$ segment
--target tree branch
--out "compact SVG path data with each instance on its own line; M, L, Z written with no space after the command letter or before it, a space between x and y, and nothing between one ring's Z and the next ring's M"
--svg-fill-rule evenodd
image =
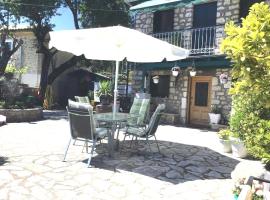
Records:
M76 29L80 29L78 21L78 2L79 1L75 0L75 2L72 2L72 0L65 0L65 1L67 5L70 9L72 13L74 22L74 25Z

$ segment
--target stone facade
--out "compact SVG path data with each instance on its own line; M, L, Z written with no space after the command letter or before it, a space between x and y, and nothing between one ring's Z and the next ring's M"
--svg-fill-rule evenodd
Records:
M140 13L135 16L135 29L141 31L141 32L149 34L153 32L153 13Z
M27 67L27 72L19 77L21 83L26 84L30 87L34 88L38 88L39 87L39 83L41 71L41 66L42 58L40 54L36 53L37 49L37 41L32 31L28 29L21 29L17 30L14 30L14 35L15 33L16 37L23 40L23 44L16 52L12 57L12 60L15 60L15 63L17 67Z
M240 0L217 0L217 7L216 24L219 25L224 25L226 22L231 21L238 22L239 20L239 15L240 3L239 5ZM193 10L194 4L188 4L188 5L180 7L175 8L174 11L174 30L180 30L192 28L193 16ZM143 12L143 11L136 14L135 25L135 29L136 29L148 34L152 34L153 32L153 13ZM210 2L214 2L214 0L205 1L204 3ZM270 0L266 0L265 2L269 4L270 4Z
M170 75L170 80L169 97L165 98L152 98L152 104L165 103L166 105L166 110L165 121L177 124L184 124L188 123L189 115L189 102L191 79L188 73L189 68L185 67L186 71L176 78L171 75L170 69L149 71L147 73L151 75ZM197 68L197 76L208 76L212 77L211 96L211 105L215 105L221 108L223 117L228 118L230 114L231 106L231 98L228 93L231 83L231 70L228 68L224 68L224 66L215 64L216 68ZM238 23L239 21L240 0L217 0L217 8L215 33L216 41L214 50L214 54L220 55L219 45L224 37L224 26L226 22L233 21ZM184 31L184 41L185 43L192 38L192 32L187 30L192 29L193 23L193 12L194 4L188 4L185 6L174 8L174 31ZM136 13L136 23L135 28L148 34L153 34L153 14L142 11ZM134 92L142 91L143 85L144 75L142 71L133 72L133 81L132 83ZM222 73L228 75L228 82L225 84L221 84L219 78ZM148 81L147 92L149 92L149 88L150 76L148 76ZM204 3L211 2L215 2L212 0L204 1ZM270 0L265 1L270 4ZM188 48L185 45L181 47ZM182 44L174 44L178 46ZM164 39L161 36L160 39Z
M150 92L149 90L150 78L154 75L170 75L169 97L165 98L152 97L152 102L153 106L154 106L160 103L165 103L166 106L164 120L166 123L173 124L184 124L188 123L189 101L189 97L190 93L189 88L191 83L191 79L188 72L189 72L190 68L185 69L178 77L171 76L171 71L167 70L156 70L148 72L150 76L148 76L146 92ZM226 119L230 113L231 107L231 98L228 94L229 89L231 84L231 74L230 69L220 68L215 69L205 70L197 70L197 76L212 76L211 99L211 105L216 105L221 108L222 114ZM143 85L144 75L142 71L133 71L133 80L132 84L134 93L142 91ZM225 85L220 83L219 77L221 73L228 75L228 81Z
M216 41L215 54L220 54L219 48L222 40L224 37L224 26L226 22L233 21L237 23L239 22L240 0L218 0L217 5L216 24L215 33ZM187 4L186 6L178 7L174 8L174 31L179 31L188 30L190 31L184 31L181 36L185 38L184 44L179 45L185 48L191 46L192 31L191 31L193 20L193 10L194 4ZM136 29L148 34L153 34L153 18L154 14L151 12L147 12L141 11L136 14L135 19L135 29ZM209 0L203 3L211 2L215 2L213 0ZM265 1L270 4L270 0ZM170 38L169 40L163 38L165 40L170 42ZM162 34L159 38L164 36Z

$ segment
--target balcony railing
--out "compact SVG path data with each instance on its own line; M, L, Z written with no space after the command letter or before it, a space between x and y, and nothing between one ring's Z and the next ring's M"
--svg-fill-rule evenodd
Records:
M190 56L203 55L214 55L219 54L219 48L221 40L225 35L224 30L224 26L217 26L213 27L209 27L201 28L189 29L178 31L162 33L157 33L152 35L157 38L168 42L174 45L190 50Z

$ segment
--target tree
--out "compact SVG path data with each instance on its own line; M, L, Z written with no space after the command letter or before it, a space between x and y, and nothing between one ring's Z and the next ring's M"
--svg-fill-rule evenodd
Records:
M53 16L57 15L57 9L61 6L61 2L57 0L47 0L45 4L43 0L11 0L9 4L11 5L10 10L15 16L18 21L28 22L32 28L35 35L37 39L38 46L37 47L37 53L41 53L44 55L43 57L41 73L40 88L40 93L42 98L44 97L46 89L49 69L51 58L53 54L46 46L46 42L47 38L46 37L49 31L51 31L54 25L50 21Z
M259 4L255 4L251 7L249 15L244 19L242 21L242 26L234 24L232 21L224 27L227 35L222 44L222 49L233 62L232 76L235 81L230 91L233 98L233 113L230 120L230 127L232 131L237 133L247 146L250 153L255 157L264 159L270 165L270 79L270 17L269 6L263 2Z
M88 27L103 27L108 26L119 25L128 26L129 22L128 11L128 5L122 0L92 0L88 1L86 0L81 2L80 7L80 12L81 16L80 21L83 27L87 28Z
M10 31L9 26L10 21L12 21L13 17L9 11L9 6L6 5L8 4L2 3L0 6L1 11L0 12L0 60L0 76L4 74L8 63L11 57L20 47L23 43L24 42L20 39L17 39L15 35L14 35L12 31ZM11 47L8 42L7 44L7 39L12 40L11 45L12 43Z
M64 0L64 5L68 7L71 11L73 15L74 24L76 29L80 29L80 25L84 28L105 26L118 25L116 24L128 25L129 20L127 10L127 6L123 0L117 0L119 1L111 0ZM104 69L105 68L100 66L108 66L108 62L104 65L103 62L95 61L97 62L89 62L82 56L79 57L75 56L69 60L64 63L60 66L59 66L49 74L48 79L48 84L52 84L55 79L62 73L69 68L74 66L77 62L81 62L88 63L88 65L96 66L96 63L100 68Z
M51 70L51 74L49 68L53 55L57 52L55 49L51 50L47 48L46 44L48 40L47 36L49 31L51 31L54 25L51 22L51 18L56 15L58 15L57 10L60 6L68 6L73 14L74 24L76 29L80 28L79 24L87 24L93 28L94 24L87 21L95 18L100 19L102 18L103 20L94 21L96 26L113 25L109 23L105 23L104 20L111 19L107 21L110 21L116 24L123 23L124 19L128 21L127 13L125 12L126 17L121 16L123 15L118 14L122 8L123 4L119 1L114 2L113 0L109 1L102 0L100 1L92 1L84 0L65 0L61 1L57 0L47 0L44 4L44 0L8 0L10 6L9 8L11 13L15 16L18 21L22 21L28 22L31 26L36 37L38 42L37 53L41 53L44 54L42 64L40 86L40 94L42 99L44 98L47 85L52 84L55 79L62 73L66 70L75 65L78 61L84 60L84 56L75 56L65 62L56 68ZM99 7L104 5L107 11L104 15L109 17L103 18L101 12L95 13L96 12L86 13L92 8L88 6ZM116 12L111 10L117 9L119 10ZM115 7L120 5L120 8ZM106 1L108 4L106 8ZM104 4L100 4L101 1ZM115 14L118 17L114 17Z

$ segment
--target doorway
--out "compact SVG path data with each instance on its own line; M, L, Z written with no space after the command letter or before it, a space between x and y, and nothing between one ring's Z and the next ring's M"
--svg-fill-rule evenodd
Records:
M211 106L211 95L212 77L206 76L197 76L191 78L191 90L190 97L189 118L189 122L190 124L199 125L207 125L209 124L208 113L210 112Z

